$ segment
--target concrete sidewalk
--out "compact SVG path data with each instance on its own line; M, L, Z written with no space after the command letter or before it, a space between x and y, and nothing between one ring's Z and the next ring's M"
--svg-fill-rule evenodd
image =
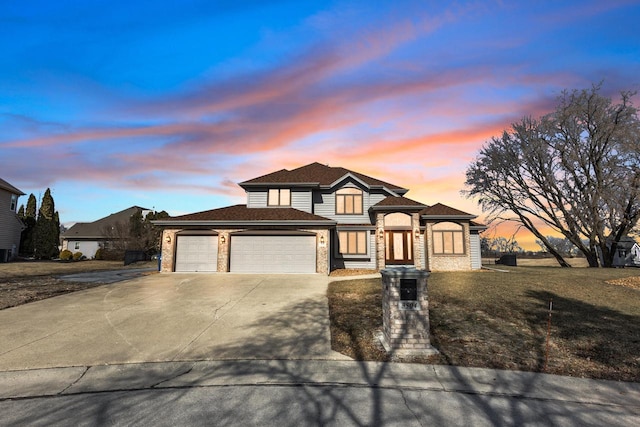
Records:
M377 425L412 426L437 425L457 426L500 425L620 426L637 425L640 420L640 384L603 381L521 372L429 365L342 361L298 360L240 360L154 363L40 369L0 372L0 425L34 424L45 425L129 425L133 424L174 425L252 425L269 426L308 425Z
M257 385L255 384L304 385L315 384L418 389L512 397L623 406L634 409L640 415L640 383L585 379L527 372L431 365L347 361L293 360L235 360L231 361L211 361L144 363L40 369L0 372L0 399L6 399L112 391L195 387Z

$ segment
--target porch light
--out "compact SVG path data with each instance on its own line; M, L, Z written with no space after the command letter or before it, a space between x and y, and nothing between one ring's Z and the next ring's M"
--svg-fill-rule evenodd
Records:
M325 239L323 235L321 235L320 238L320 245L324 245L325 243Z
M171 243L171 235L167 234L165 238L165 240L167 243Z
M384 231L383 229L379 229L379 232L378 233L380 238L384 237Z
M419 238L420 234L420 231L417 227L414 231L414 235L416 239Z
M226 238L223 234L220 238L221 243L224 244L225 244L226 240Z

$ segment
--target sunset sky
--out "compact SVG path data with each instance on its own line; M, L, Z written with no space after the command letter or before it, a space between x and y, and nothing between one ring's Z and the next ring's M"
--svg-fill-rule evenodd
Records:
M186 0L120 1L10 0L0 2L0 177L22 190L39 196L50 186L63 224L92 221L134 205L168 211L172 216L244 202L244 192L236 183L284 168L290 169L316 161L361 172L410 189L407 197L429 204L440 202L483 217L475 201L461 197L466 169L484 143L524 115L538 116L552 110L562 89L586 88L603 80L603 93L613 96L622 89L640 90L640 1L455 1L244 1ZM516 239L527 246L533 239L523 231Z

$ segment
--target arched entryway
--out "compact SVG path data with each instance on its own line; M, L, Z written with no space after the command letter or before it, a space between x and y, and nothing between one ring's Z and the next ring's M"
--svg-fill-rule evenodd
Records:
M414 265L414 251L412 233L412 219L410 215L403 213L398 212L385 215L384 219L385 239L385 264L390 265Z

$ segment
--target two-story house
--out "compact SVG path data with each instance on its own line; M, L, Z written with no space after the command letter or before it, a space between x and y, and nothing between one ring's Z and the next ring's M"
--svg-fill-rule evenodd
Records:
M472 221L475 216L441 204L429 206L405 197L408 189L347 169L314 163L292 170L280 170L239 184L246 192L248 203L169 218L153 223L163 227L161 271L189 272L198 271L252 273L327 273L337 268L380 269L390 266L413 266L419 269L440 270L468 270L480 268L480 249L478 233L486 227Z
M17 215L18 199L24 193L4 180L0 178L0 262L7 262L14 258L18 253L21 235L24 225Z

